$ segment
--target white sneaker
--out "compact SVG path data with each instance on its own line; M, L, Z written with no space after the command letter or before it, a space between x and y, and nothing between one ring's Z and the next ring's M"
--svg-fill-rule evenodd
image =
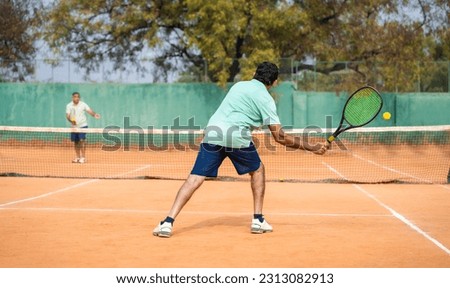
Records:
M72 163L79 163L80 159L81 158L76 158L72 160Z
M251 229L251 233L258 234L260 234L268 232L272 232L273 230L272 226L265 220L262 223L258 220L260 219L254 219L252 220Z
M155 236L168 238L171 237L172 233L172 224L167 222L163 222L162 224L160 223L153 231L153 235Z
M86 159L84 158L79 158L78 164L79 163L81 163L82 164L86 162Z

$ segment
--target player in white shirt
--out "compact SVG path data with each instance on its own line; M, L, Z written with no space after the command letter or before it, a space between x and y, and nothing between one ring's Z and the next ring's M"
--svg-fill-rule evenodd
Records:
M86 128L88 127L87 123L86 112L95 118L100 120L100 115L95 112L84 102L80 100L80 95L77 91L72 94L72 101L66 107L66 116L67 120L71 123L72 127L77 128ZM71 141L74 142L74 146L76 154L76 158L71 162L76 163L86 163L85 153L85 149L86 133L71 133Z

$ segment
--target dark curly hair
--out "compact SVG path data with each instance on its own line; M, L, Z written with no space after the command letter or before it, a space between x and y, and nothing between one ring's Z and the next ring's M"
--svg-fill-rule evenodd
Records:
M270 86L277 80L279 72L278 67L274 64L270 62L264 62L260 63L257 68L255 74L253 78L259 81L268 86Z

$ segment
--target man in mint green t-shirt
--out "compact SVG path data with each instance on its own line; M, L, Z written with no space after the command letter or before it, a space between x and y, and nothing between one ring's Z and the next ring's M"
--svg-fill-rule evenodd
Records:
M263 125L271 125L280 124L279 118L277 114L274 100L263 83L253 78L251 81L244 81L236 83L230 90L225 98L217 110L209 120L205 133L204 143L219 145L226 147L237 148L244 148L249 147L251 140L251 130L261 127Z
M262 212L265 189L265 177L264 166L252 141L251 131L262 126L267 126L276 142L292 148L308 150L320 155L325 153L330 145L326 142L319 147L312 147L303 142L300 137L296 137L285 133L277 115L275 103L268 90L277 83L278 73L278 68L275 64L268 62L262 62L257 68L252 80L239 82L233 85L219 107L210 119L205 130L205 136L200 146L200 150L191 173L178 192L168 216L154 229L153 235L161 237L171 237L173 224L175 218L193 194L201 185L206 177L217 177L218 169L226 157L230 158L238 174L250 174L253 196L254 212L250 232L257 234L274 231L272 227L264 218Z

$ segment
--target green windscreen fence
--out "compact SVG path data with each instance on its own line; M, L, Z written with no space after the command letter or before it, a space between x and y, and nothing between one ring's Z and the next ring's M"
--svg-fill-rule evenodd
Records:
M81 100L86 102L92 109L101 114L102 118L98 120L88 117L89 128L101 128L112 126L128 129L137 126L145 129L148 127L177 129L186 127L200 129L204 128L212 114L219 106L228 89L220 87L212 83L137 84L56 84L0 83L0 125L9 126L50 127L69 127L65 115L66 106L71 100L71 92L78 91L81 95ZM277 105L277 111L284 126L295 128L317 127L328 128L336 127L341 117L342 111L349 94L344 92L317 92L299 91L291 82L283 82L271 91ZM377 116L369 125L373 127L412 126L450 125L450 93L406 93L402 94L386 93L381 90L383 105L382 113L388 110L393 116L388 122Z

